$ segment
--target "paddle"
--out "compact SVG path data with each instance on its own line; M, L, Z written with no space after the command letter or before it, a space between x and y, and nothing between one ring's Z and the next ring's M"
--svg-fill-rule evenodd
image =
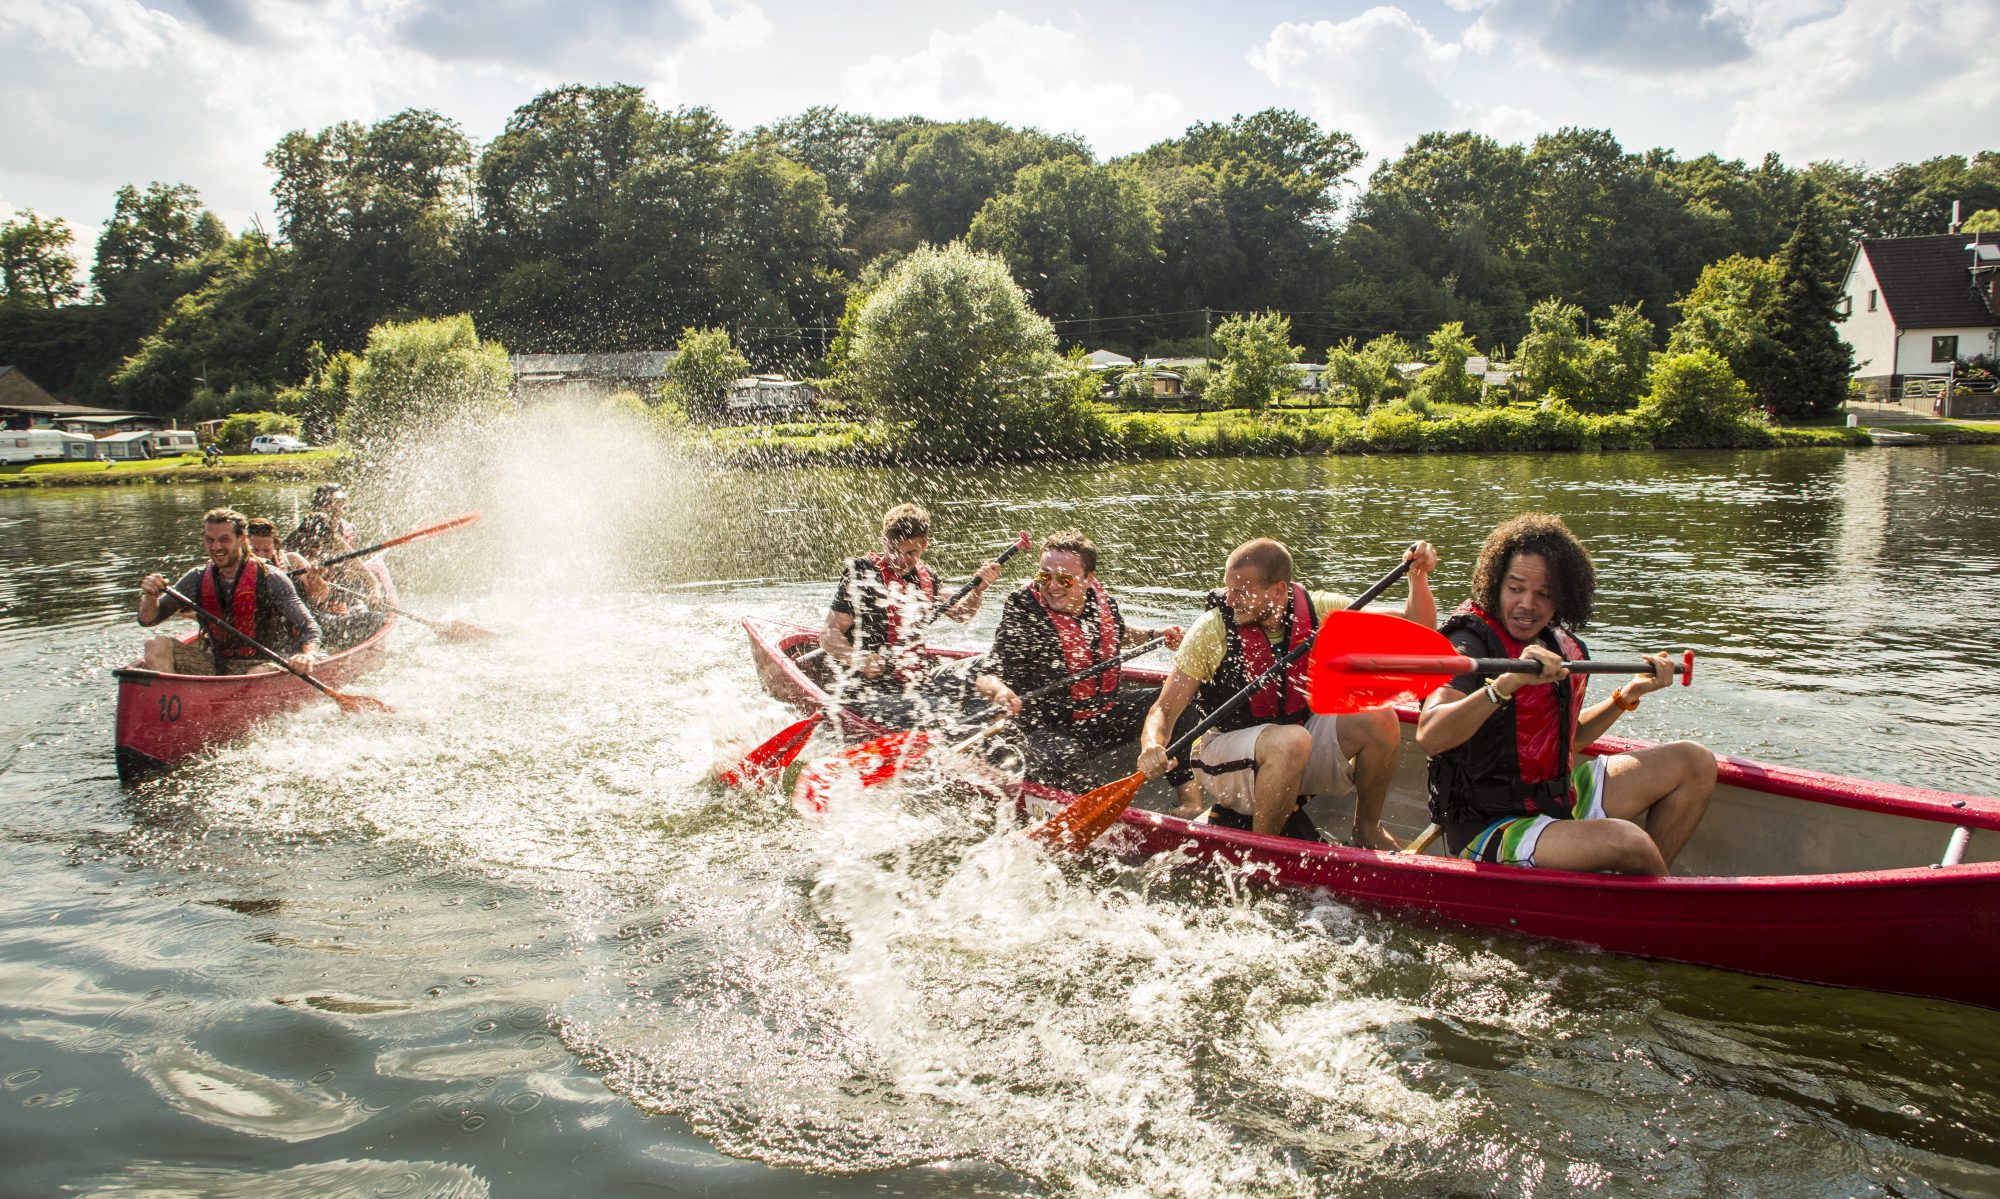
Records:
M457 620L441 621L426 618L383 600L372 601L378 606L412 620L431 629L447 640L464 641L497 638L498 634L467 622ZM327 585L332 589L367 600L367 592L327 580Z
M315 568L322 568L353 559L370 555L394 547L454 530L475 523L483 513L475 510L433 525L369 546L331 556L316 563ZM305 567L287 572L293 576L304 573Z
M881 760L880 765L871 765L862 786L871 786L888 780L928 749L932 734L921 729L890 734L846 751L825 763L819 763L809 769L810 777L801 780L800 797L816 811L824 810L824 801L809 792L824 789L836 771L820 768L844 760ZM1162 636L1151 639L1119 654L1093 663L1083 669L1017 697L1023 704L1054 693L1067 686L1147 653L1165 644L1166 638ZM949 748L959 751L999 730L1010 718L1003 714L969 739ZM960 719L939 732L945 732L964 727L973 722Z
M738 764L717 774L717 780L729 786L755 787L761 785L781 772L795 760L826 713L823 709L789 725L750 751ZM964 585L942 605L933 609L913 625L913 632L925 628L966 597L979 582L976 577ZM1024 529L1014 543L1000 553L995 561L1003 564L1030 544L1029 535ZM826 655L824 648L817 648L795 659L802 667Z
M1141 771L1088 791L1061 811L1026 831L1029 837L1051 844L1062 843L1075 850L1082 850L1116 822L1149 776ZM1182 759L1197 740L1274 678L1279 678L1316 643L1319 629L1167 747L1166 756L1170 761ZM1407 558L1351 602L1346 611L1354 611L1373 601L1409 571L1411 561ZM1388 617L1415 628L1421 627L1399 618Z
M1425 696L1458 676L1468 674L1495 675L1518 672L1540 672L1541 664L1529 659L1473 658L1460 655L1445 634L1381 614L1350 612L1330 615L1323 624L1310 662L1309 697L1315 713L1349 713ZM1647 661L1580 660L1563 663L1574 674L1650 674L1654 667ZM1684 686L1691 684L1694 656L1690 649L1673 668Z
M336 703L345 714L352 715L361 711L387 712L392 711L387 704L372 697L350 695L336 691L315 678L310 673L293 670L284 656L238 630L234 625L211 614L169 585L164 590L165 594L173 596L200 620L248 645Z

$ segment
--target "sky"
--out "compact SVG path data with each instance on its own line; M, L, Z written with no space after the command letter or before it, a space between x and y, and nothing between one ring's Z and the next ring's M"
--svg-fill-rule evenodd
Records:
M877 116L980 117L1082 136L1102 160L1126 154L1205 122L1271 107L1292 108L1354 135L1374 166L1426 131L1474 129L1513 143L1569 125L1610 129L1624 146L1757 160L1773 150L1792 166L1829 158L1874 167L2000 147L2000 88L1993 85L1990 50L2000 42L1997 0L1406 0L1399 4L1250 0L1076 4L935 0L842 4L813 0L99 0L0 0L0 218L30 209L69 221L85 263L120 184L191 183L231 228L275 227L264 155L286 131L379 120L409 107L436 109L483 143L540 90L567 83L640 83L660 107L706 106L743 131L822 103Z

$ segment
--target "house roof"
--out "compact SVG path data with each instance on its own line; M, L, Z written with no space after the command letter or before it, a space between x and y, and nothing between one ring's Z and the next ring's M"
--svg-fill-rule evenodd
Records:
M1109 367L1135 366L1134 360L1126 356L1105 350L1094 350L1085 356L1084 361L1087 368L1098 369Z
M34 403L0 403L0 411L24 413L54 418L73 419L106 419L110 420L149 416L148 414L123 410L114 410L82 405L57 403L42 404ZM15 368L9 367L0 367L0 377Z
M659 378L675 351L641 351L597 354L525 354L512 356L509 363L516 376L579 376L616 379Z
M98 440L104 442L116 442L120 443L137 441L149 438L152 431L134 431L128 432L115 433L102 436Z
M1975 290L1970 272L1972 256L1965 247L1970 244L2000 244L2000 232L1863 240L1859 252L1867 256L1892 319L1902 329L1939 328L1997 325L2000 321Z

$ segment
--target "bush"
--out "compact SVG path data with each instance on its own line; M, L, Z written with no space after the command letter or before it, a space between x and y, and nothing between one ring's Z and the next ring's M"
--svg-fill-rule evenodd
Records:
M297 417L274 412L262 411L241 413L228 417L218 429L216 440L227 453L246 453L254 437L269 434L287 434L298 437L302 428Z
M480 342L470 316L460 316L374 326L359 367L353 372L349 404L339 424L343 435L360 442L429 431L449 420L483 410L503 410L509 403L510 372L506 350L496 342Z
M748 360L734 345L727 330L717 328L696 328L691 326L684 329L674 354L665 367L658 394L662 402L673 406L690 418L714 423L727 415L730 386L734 380L747 374L750 367Z
M1213 337L1224 349L1222 364L1206 388L1205 398L1221 407L1261 409L1294 393L1304 376L1296 365L1303 350L1290 344L1290 318L1271 311L1249 316L1231 317L1217 326Z
M1679 447L1725 447L1746 444L1752 404L1749 393L1720 354L1705 348L1659 356L1652 368L1652 388L1637 411L1638 418L1651 427L1656 445Z

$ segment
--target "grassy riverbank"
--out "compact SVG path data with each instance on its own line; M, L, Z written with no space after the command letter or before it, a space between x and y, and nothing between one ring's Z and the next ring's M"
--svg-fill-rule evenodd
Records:
M193 456L131 461L68 461L0 465L0 488L87 487L151 484L231 482L253 480L313 480L331 475L348 458L345 452L334 448L283 455L225 455L216 467L204 466L201 458Z
M1697 448L1673 430L1659 428L1635 413L1588 415L1562 407L1519 406L1430 415L1400 408L1380 408L1363 417L1351 408L1287 409L1263 412L1100 412L1105 433L1092 445L1052 447L1046 456L1099 460L1248 456L1269 457L1328 454L1556 452ZM825 419L761 425L689 428L684 432L690 443L735 466L778 467L809 464L886 465L903 461L893 428L851 420ZM1833 419L1790 425L1746 425L1727 439L1697 443L1708 448L1774 448L1872 445L1866 430ZM1917 432L1938 443L2000 443L2000 423L1927 422L1874 426Z

